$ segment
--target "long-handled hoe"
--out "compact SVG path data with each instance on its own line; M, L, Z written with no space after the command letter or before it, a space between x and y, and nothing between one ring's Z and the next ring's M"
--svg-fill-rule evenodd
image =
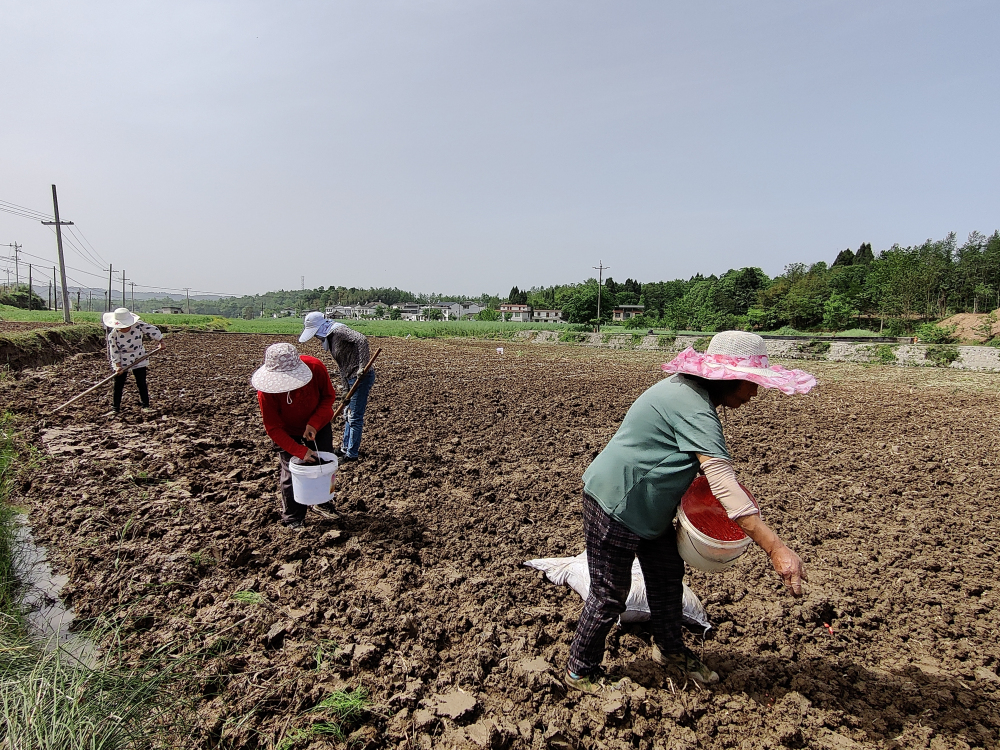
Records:
M95 390L110 381L115 377L130 370L140 363L144 361L159 350L154 350L137 359L137 360L127 367L122 369L120 372L116 372L98 383L70 399L70 400L55 408L51 413L55 413L84 396Z

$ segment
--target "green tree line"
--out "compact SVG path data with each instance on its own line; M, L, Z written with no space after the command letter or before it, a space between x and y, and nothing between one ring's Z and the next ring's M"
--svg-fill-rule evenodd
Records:
M426 304L447 300L473 300L486 307L482 319L497 319L496 308L503 302L529 304L536 308L560 309L569 323L590 324L597 322L599 302L601 322L610 322L615 305L643 304L645 314L626 323L632 327L654 327L711 332L724 329L773 330L789 327L799 330L842 330L857 326L897 333L912 331L919 324L959 312L983 312L1000 307L1000 230L987 237L974 231L961 246L954 235L912 246L895 245L876 254L869 243L839 252L831 262L791 263L778 276L770 278L758 267L731 269L720 276L698 274L688 279L642 282L630 278L620 283L609 277L601 286L596 279L545 287L513 287L505 298L488 294L472 296L414 293L394 288L319 287L306 290L279 290L258 295L211 300L191 299L190 313L246 318L275 315L291 309L298 314L331 306L381 302L387 307L400 302ZM137 311L146 312L168 305L187 307L187 303L167 298L136 301ZM10 295L12 305L17 303L16 292Z
M640 283L631 279L619 284L609 277L601 289L601 322L609 322L615 305L644 304L644 315L626 322L630 327L663 327L678 330L718 331L727 329L772 330L789 327L799 330L840 330L860 326L900 333L913 330L918 324L959 312L982 312L1000 307L1000 231L988 237L974 231L960 247L953 232L944 239L907 247L896 245L875 255L870 244L842 251L830 262L788 264L781 275L771 279L758 267L733 268L720 276L697 274L689 279ZM519 294L519 301L538 307L560 307L570 323L594 323L598 314L598 281L590 278L583 283L532 288Z

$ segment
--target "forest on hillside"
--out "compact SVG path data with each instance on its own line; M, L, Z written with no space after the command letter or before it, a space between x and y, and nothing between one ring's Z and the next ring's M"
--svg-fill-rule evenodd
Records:
M983 312L1000 307L1000 230L987 237L974 231L961 246L954 235L912 246L895 245L876 254L866 242L855 251L846 248L828 262L793 263L772 279L755 265L732 269L721 275L701 275L668 281L605 280L600 289L600 321L609 322L616 304L644 304L645 314L629 323L633 327L656 327L709 332L734 328L768 331L789 327L798 330L842 330L863 326L895 335L911 332L917 325L960 312ZM387 306L399 302L429 303L445 300L474 300L486 308L483 319L497 318L493 311L504 301L561 309L568 323L591 324L598 318L598 280L542 287L512 288L506 297L486 294L475 296L413 293L395 288L363 288L332 286L306 290L280 290L257 295L209 300L191 299L189 312L237 318L298 314L331 306L379 302ZM188 305L170 298L136 301L137 311L146 312L167 305Z

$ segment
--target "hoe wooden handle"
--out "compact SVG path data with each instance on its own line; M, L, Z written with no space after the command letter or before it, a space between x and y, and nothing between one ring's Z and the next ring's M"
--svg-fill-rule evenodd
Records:
M110 376L72 398L70 400L55 408L51 413L55 413L108 382L121 373L115 372ZM147 359L158 350L153 350L138 359L120 372L126 372Z
M353 386L351 387L332 417L331 422L337 419L343 411L346 406L350 401L361 380L369 371L374 364L381 351L381 348L377 348L362 372L357 378Z

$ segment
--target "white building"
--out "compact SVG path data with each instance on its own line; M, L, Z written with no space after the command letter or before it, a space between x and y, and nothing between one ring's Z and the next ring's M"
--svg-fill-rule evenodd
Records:
M532 310L531 322L549 322L556 323L562 321L562 311L558 309L551 309L547 310L537 309Z
M532 309L530 305L510 304L501 304L499 310L503 320L515 322L531 322Z

